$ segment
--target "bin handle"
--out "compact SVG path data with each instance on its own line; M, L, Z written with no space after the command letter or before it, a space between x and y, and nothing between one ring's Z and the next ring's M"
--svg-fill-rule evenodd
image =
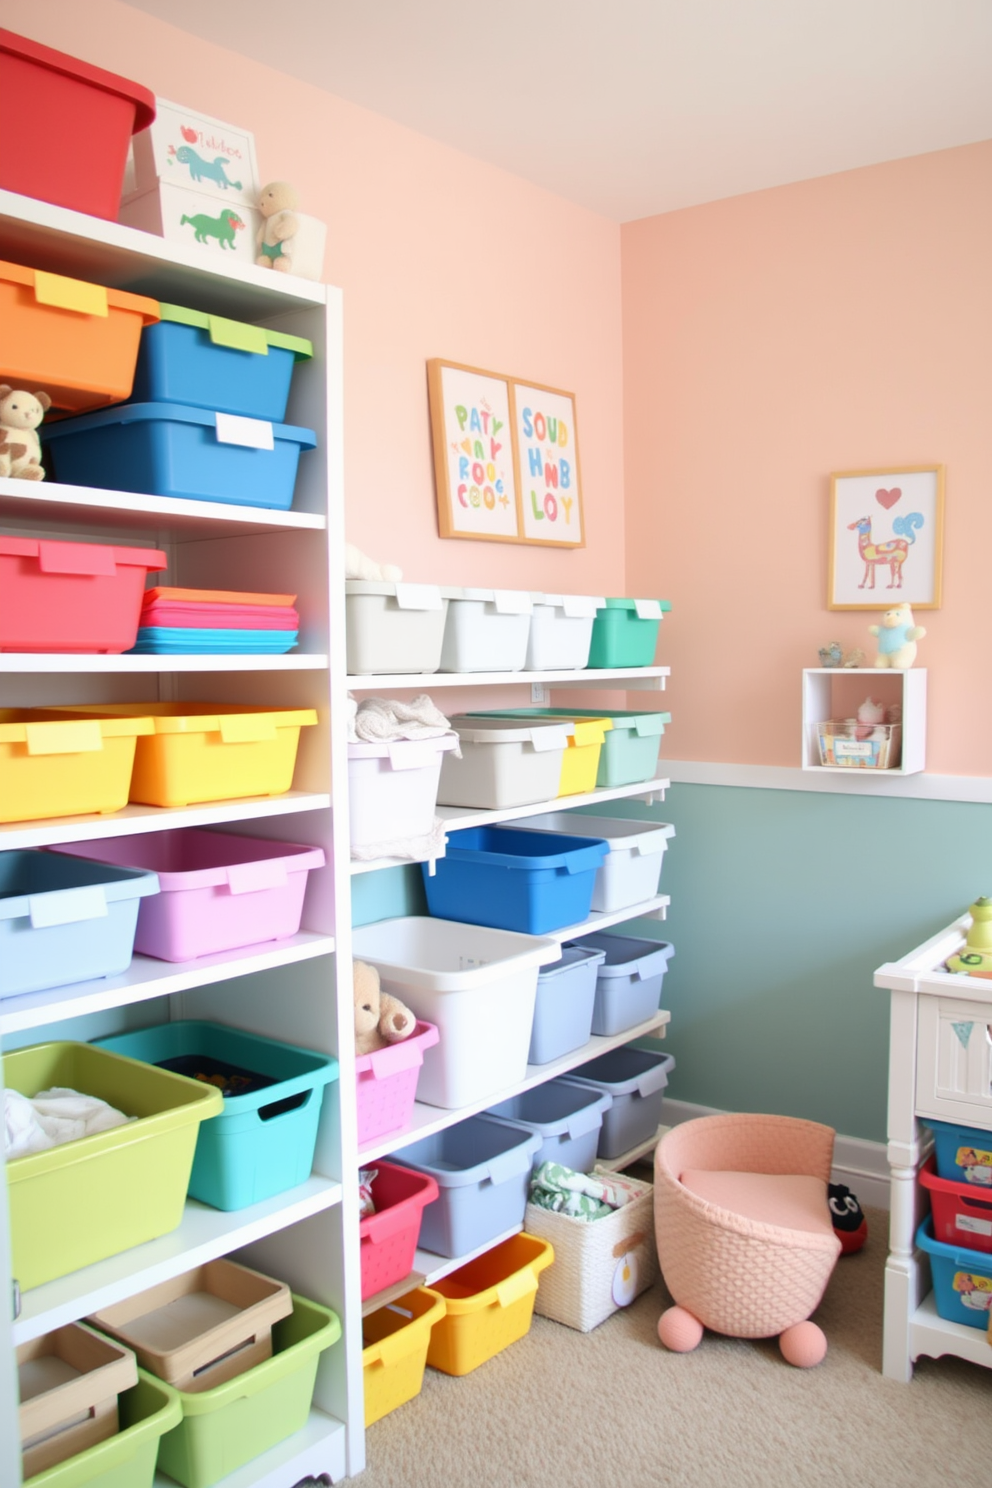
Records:
M42 539L38 545L38 561L41 572L49 574L116 577L117 567L113 549L106 545L98 544L85 544Z
M299 1109L306 1105L309 1101L312 1091L307 1090L279 1099L257 1109L257 1115L260 1121L266 1122Z
M489 1160L488 1167L487 1180L495 1186L512 1179L522 1172L529 1172L533 1164L533 1154L538 1144L527 1144L497 1155Z
M281 889L287 886L289 877L285 862L280 858L249 863L232 865L227 868L227 887L232 895L238 895L273 889Z
M213 315L208 315L208 331L212 344L245 352L268 356L268 337L263 328Z
M29 917L33 929L42 929L108 917L109 912L104 888L98 884L69 889L52 891L28 896Z
M25 725L25 738L28 755L33 756L99 752L104 748L100 720L64 720L66 721L30 722Z
M497 1284L495 1289L499 1306L506 1308L532 1294L538 1291L538 1278L531 1266L526 1266L520 1271Z
M992 1202L967 1195L960 1195L961 1202L966 1207L983 1211L988 1211L992 1210Z
M278 735L273 714L259 713L224 715L219 717L219 731L224 744L239 743L273 742Z
M36 269L34 287L36 302L56 308L82 314L109 318L108 292L104 286L90 283Z

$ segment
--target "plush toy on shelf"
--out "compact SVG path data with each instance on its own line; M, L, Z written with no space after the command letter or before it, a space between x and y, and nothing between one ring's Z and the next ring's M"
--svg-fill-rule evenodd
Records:
M877 637L878 653L875 663L875 667L908 670L914 665L917 653L917 642L927 634L925 627L915 625L910 604L902 602L882 614L880 624L868 627L870 634Z
M857 710L854 737L859 740L871 738L886 738L885 724L886 720L886 710L883 704L869 696L859 706Z
M255 264L283 272L292 272L293 241L299 226L296 211L298 200L295 190L288 183L277 181L264 186L259 196L258 205L263 221L256 234L258 253Z
M3 383L0 387L0 473L23 479L40 481L46 477L41 462L41 448L37 430L51 404L48 394L42 391L33 394L24 390L16 390Z
M416 1020L411 1011L399 1000L381 991L379 975L375 968L357 959L353 964L355 1032L356 1055L364 1055L404 1040L414 1032Z
M345 579L397 582L402 579L402 569L393 564L381 564L370 558L354 545L346 542L345 549Z

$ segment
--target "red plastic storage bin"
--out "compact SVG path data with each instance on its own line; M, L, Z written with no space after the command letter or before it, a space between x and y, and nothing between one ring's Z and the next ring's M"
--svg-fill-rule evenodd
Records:
M381 1135L405 1130L411 1119L424 1050L439 1043L439 1031L434 1024L418 1020L412 1035L399 1042L356 1058L358 1135L359 1146Z
M361 1296L363 1300L408 1277L412 1269L424 1208L439 1196L438 1184L431 1176L384 1161L375 1161L377 1176L371 1184L376 1213L360 1221Z
M992 1254L992 1188L937 1177L935 1155L931 1154L919 1172L920 1182L929 1193L933 1223L933 1238L942 1243Z
M14 33L0 29L0 138L5 143L0 153L0 187L116 222L130 136L150 125L155 117L155 95L140 85Z
M147 573L168 566L163 551L88 543L0 536L0 651L29 652L122 653L135 644Z

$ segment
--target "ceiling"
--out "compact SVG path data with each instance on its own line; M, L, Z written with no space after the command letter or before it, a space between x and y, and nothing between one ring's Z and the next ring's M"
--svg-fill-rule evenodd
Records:
M489 6L469 0L294 0L286 7L263 0L128 0L137 9L301 79L518 175L615 221L627 221L728 196L992 137L992 0L501 0Z

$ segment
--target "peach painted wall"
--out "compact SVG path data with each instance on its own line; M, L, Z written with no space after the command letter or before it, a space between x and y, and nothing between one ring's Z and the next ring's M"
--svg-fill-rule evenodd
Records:
M817 648L832 639L876 653L867 629L877 615L826 609L829 472L943 462L947 477L943 607L915 616L928 629L918 660L929 669L928 771L964 775L989 775L992 699L987 660L992 627L989 604L992 506L992 141L756 193L628 224L622 228L628 593L668 596L674 611L663 626L663 660L673 665L669 754L674 758L796 766L800 760L801 668L817 665Z
M329 223L325 276L345 293L345 417L348 536L369 553L401 562L409 579L620 594L624 570L620 275L620 238L618 225L329 94L198 39L114 0L42 0L30 8L0 0L0 25L132 78L161 96L254 131L262 176L292 179L306 209ZM574 552L437 538L425 364L437 355L575 391L587 527L587 547Z

